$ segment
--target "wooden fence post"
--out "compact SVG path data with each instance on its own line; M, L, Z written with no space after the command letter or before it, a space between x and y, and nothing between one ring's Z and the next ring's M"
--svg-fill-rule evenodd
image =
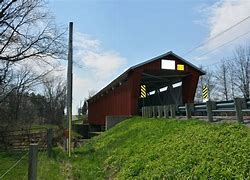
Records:
M47 131L47 149L48 157L51 157L52 155L52 149L53 143L52 145L53 135L53 129L51 128L50 127Z
M242 99L240 98L235 98L234 101L234 103L236 114L237 119L239 123L243 123L243 119L242 108Z
M213 111L212 113L213 107L213 102L209 100L209 101L206 102L207 108L207 114L208 120L209 122L213 122Z
M192 105L191 103L186 103L185 106L186 111L186 115L187 119L191 119Z
M36 180L37 178L37 166L38 150L38 144L36 143L32 143L30 144L29 155L29 161L28 176L28 180Z
M173 103L171 106L170 104L171 117L171 118L175 118L176 116L176 107Z

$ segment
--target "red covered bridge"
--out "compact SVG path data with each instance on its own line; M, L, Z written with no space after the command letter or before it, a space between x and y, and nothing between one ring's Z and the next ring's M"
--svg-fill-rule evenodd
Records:
M170 51L164 54L139 64L131 67L100 91L94 96L88 100L88 120L90 125L105 125L105 120L106 116L125 115L125 116L134 115L139 115L141 106L156 105L178 104L193 103L198 81L200 76L206 73L195 66L174 53ZM140 98L142 94L141 89L142 85L146 88L146 98Z

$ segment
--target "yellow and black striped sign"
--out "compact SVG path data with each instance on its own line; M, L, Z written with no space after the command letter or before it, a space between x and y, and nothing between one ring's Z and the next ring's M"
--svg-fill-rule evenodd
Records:
M204 85L202 90L203 94L203 99L208 99L208 95L209 91L208 92L208 88L205 84L205 87Z
M144 98L146 98L147 95L146 90L146 85L141 85L141 96L139 97Z

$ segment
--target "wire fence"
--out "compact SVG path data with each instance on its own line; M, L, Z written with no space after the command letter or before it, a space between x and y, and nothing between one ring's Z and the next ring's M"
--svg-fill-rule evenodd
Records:
M25 153L21 155L21 157L12 164L4 173L0 174L0 179L6 178L9 174L13 173L13 171L18 170L18 166L23 169L24 168L20 166L23 165L23 162L28 162L28 167L23 171L25 171L24 175L19 178L20 179L29 179L30 176L34 170L39 172L40 170L42 173L42 169L44 166L45 161L46 163L46 158L47 152L49 156L49 151L52 151L51 147L47 145L52 144L53 135L52 130L53 129L48 129L46 134L44 131L40 137L39 135L39 139L35 139L31 138L29 142L30 144L31 142L29 150L27 152L26 148L25 148L21 150L26 152ZM35 151L31 147L33 145L37 146L36 147ZM41 174L34 172L35 176L39 175ZM18 152L14 151L14 155ZM32 166L37 166L35 167L29 168ZM28 154L30 156L27 158ZM36 153L36 155L34 155L34 153ZM33 156L32 155L33 152Z
M27 152L18 160L4 173L0 176L0 179L2 179L13 169L29 154L29 152Z

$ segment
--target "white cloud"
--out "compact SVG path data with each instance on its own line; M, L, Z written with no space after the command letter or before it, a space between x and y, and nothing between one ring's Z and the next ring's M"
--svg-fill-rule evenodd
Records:
M104 49L100 41L87 34L85 34L78 32L74 32L73 43L74 49L73 58L79 65L83 67L82 69L74 70L73 85L73 113L76 114L77 112L77 106L78 108L81 101L88 97L89 92L93 90L97 92L103 87L108 84L113 77L119 72L125 68L123 67L127 62L125 58L121 56L118 52L112 51L108 51Z
M209 7L205 8L203 7L202 13L205 13L207 16L207 24L209 28L209 33L205 41L215 36L226 29L235 24L239 22L250 15L250 1L244 0L222 0L218 2ZM225 43L234 39L239 36L239 35L244 34L250 30L250 18L245 21L239 25L232 29L228 31L222 35L206 44L200 49L204 50L211 50ZM238 39L231 43L229 44L234 46L233 47L237 46L237 44L242 44L246 43L246 40L250 38L250 33Z
M74 106L72 110L73 110L74 114L76 114L77 110L77 109L79 106L80 102L84 100L84 98L88 97L88 92L89 91L85 90L91 88L92 84L90 80L86 78L81 77L77 75L74 75L73 78L73 106Z
M201 62L205 60L208 60L210 58L207 56L199 56L201 57L197 56L193 56L195 57L192 57L192 60L199 62Z
M82 33L77 32L75 33L74 44L75 58L77 61L79 63L89 70L90 72L96 80L106 80L112 76L119 68L126 64L126 60L123 56L122 58L119 53L111 51L106 51L101 48L101 43L97 40L90 36Z
M74 50L79 51L84 51L99 50L99 49L101 45L100 41L87 34L85 34L78 32L74 32L74 43L73 41L74 46Z
M126 61L125 58L121 57L120 56L118 53L114 52L105 52L101 53L95 52L87 52L84 57L84 62L85 66L89 67L93 71L96 76L96 78L104 80L109 78L113 73L123 65L124 65Z
M15 64L16 65L15 67L16 69L20 69L24 67L30 68L32 71L33 72L37 74L37 75L46 73L47 72L51 72L47 75L60 76L65 76L66 78L66 69L64 64L58 60L56 60L50 57L46 57L45 59L41 60L34 60L20 61Z

